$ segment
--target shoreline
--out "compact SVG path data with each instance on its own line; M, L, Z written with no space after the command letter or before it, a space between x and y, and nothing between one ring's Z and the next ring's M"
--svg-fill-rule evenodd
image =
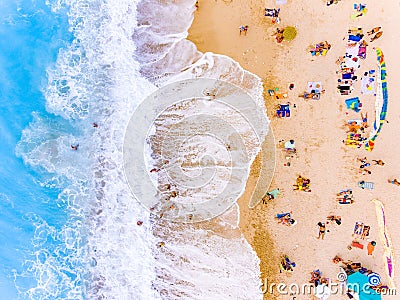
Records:
M274 118L275 105L279 103L265 93L265 102L273 131L278 143L276 151L276 170L270 189L281 188L282 194L278 199L265 205L261 204L250 210L247 205L252 191L252 183L257 177L259 163L255 159L245 192L238 202L240 207L240 229L259 257L262 279L275 280L286 283L307 283L312 270L321 269L325 276L335 281L339 267L330 262L335 255L363 263L380 274L386 284L386 273L382 258L383 248L379 238L379 226L372 199L379 198L385 206L388 226L392 231L394 250L399 249L400 241L393 234L400 209L395 205L398 191L386 183L388 176L396 176L396 170L400 170L400 161L395 155L395 145L390 136L394 134L396 125L385 124L372 152L346 147L341 142L345 137L345 119L356 115L343 107L345 97L337 95L336 88L338 66L334 61L346 51L345 37L349 26L361 26L366 30L381 24L385 32L383 37L369 45L366 59L362 61L359 76L365 71L376 67L376 56L371 47L381 47L388 63L388 73L396 79L400 78L399 73L395 68L399 61L385 36L400 37L389 24L399 9L385 12L383 3L366 3L370 13L352 22L349 17L352 12L351 4L343 2L327 7L323 1L312 0L306 6L289 2L281 7L281 22L278 26L271 24L271 20L261 15L265 4L258 1L226 2L217 0L212 2L200 1L188 39L195 43L199 51L228 55L235 60L245 69L257 75L263 80L265 91L277 87L283 92L288 92L290 104L297 104L289 120ZM371 226L371 233L366 242L373 240L379 242L372 257L356 249L350 251L346 248L351 242L354 222L359 220ZM372 168L373 174L366 177L358 174L356 156L367 156L369 160L380 159L389 162L384 168ZM306 101L297 97L305 88L308 81L321 81L326 92L319 101L311 100ZM293 41L277 44L271 35L276 28L295 25L299 34ZM340 227L329 224L329 232L324 241L318 240L318 222L323 221L331 214L341 215L343 221ZM350 208L338 205L334 200L336 193L343 188L353 188L356 201ZM312 57L307 50L310 44L327 40L333 45L326 57ZM291 210L299 224L290 228L275 223L274 214ZM279 273L279 260L284 253L297 263L296 271L290 274ZM292 186L298 174L311 179L311 194L292 190ZM295 139L299 156L287 159L280 149L288 139ZM373 97L362 95L365 110L369 112L371 126L375 114ZM376 190L371 192L361 190L356 186L357 180L376 181ZM400 106L389 100L388 119L396 121L393 114L399 113ZM395 82L390 75L388 80L390 99L396 99ZM239 36L238 26L246 24L250 26L246 36ZM292 92L287 88L292 82L295 87ZM334 31L330 20L336 20ZM274 296L265 294L264 299L270 299ZM382 15L374 15L373 11L380 11ZM292 162L290 167L283 165L288 161ZM267 7L276 7L272 1ZM355 91L350 97L359 96ZM386 295L383 299L394 299ZM397 273L394 281L399 282ZM360 82L354 86L359 89Z

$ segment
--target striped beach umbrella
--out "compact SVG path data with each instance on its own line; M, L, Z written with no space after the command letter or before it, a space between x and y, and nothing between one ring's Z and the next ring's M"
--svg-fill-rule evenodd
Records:
M380 275L374 272L368 275L368 281L370 285L375 286L379 285L381 282L381 280Z

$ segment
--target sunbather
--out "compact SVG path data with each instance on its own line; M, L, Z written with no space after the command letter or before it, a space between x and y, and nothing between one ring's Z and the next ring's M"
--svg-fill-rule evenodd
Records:
M383 33L384 32L379 32L375 34L374 37L371 38L370 42L372 42L377 39L381 37Z
M369 35L371 35L377 33L379 30L380 32L381 27L379 26L380 27L376 27L366 33Z
M342 190L336 195L338 196L342 196L343 194L343 196L347 195L348 196L352 196L352 189L347 189L346 190Z
M361 239L365 239L368 235L369 237L370 226L364 225L363 230L361 235Z
M337 255L332 259L332 261L334 264L338 264L338 263L343 261L343 259Z
M313 270L315 271L311 272L311 276L310 283L314 283L315 285L316 286L320 284L322 274L320 270Z
M265 8L265 16L273 17L277 17L279 16L280 8L276 9L273 9Z
M363 228L364 224L361 222L356 222L355 224L353 236L356 235L361 235L362 233Z
M364 128L364 129L369 127L368 122L368 115L367 111L364 118L362 111L360 114L361 114L362 123L361 127Z
M372 182L359 181L358 184L359 187L363 189L367 188L368 189L373 190L374 188L374 183Z
M286 271L293 271L293 268L297 266L296 265L295 262L291 262L288 256L286 254L282 259L280 265L280 269Z
M278 188L273 190L272 190L266 193L264 197L262 199L263 204L265 204L269 201L267 200L272 200L276 198L280 195L280 189Z
M343 197L345 198L342 198L338 199L338 203L341 204L353 204L354 202L355 201L351 198Z
M389 178L388 182L393 184L397 186L400 186L400 182L396 179L390 180Z
M359 161L364 164L367 162L367 158L365 157L361 158L357 157L357 161Z
M372 172L370 170L363 168L365 169L360 169L359 172L360 174L365 175L370 175Z
M385 163L381 160L372 160L375 164L376 165L384 166Z
M331 215L327 217L327 220L331 221L335 221L337 225L341 225L341 217L339 216Z

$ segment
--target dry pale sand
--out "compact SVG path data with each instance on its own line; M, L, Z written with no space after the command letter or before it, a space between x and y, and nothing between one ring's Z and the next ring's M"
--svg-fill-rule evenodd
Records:
M260 204L253 209L248 209L247 205L261 162L255 161L247 190L239 202L241 209L241 229L260 257L262 277L270 281L301 284L309 281L311 271L318 268L333 282L337 281L338 265L332 264L332 258L337 254L343 258L359 262L382 275L383 283L387 282L383 253L383 247L379 237L377 220L374 205L370 200L377 198L385 205L387 224L391 236L396 257L396 287L400 288L399 267L400 235L398 231L400 208L400 187L386 183L388 178L400 177L400 159L397 155L397 144L399 139L400 111L398 83L400 79L398 48L400 37L398 15L400 15L400 3L393 0L378 1L366 0L368 14L353 21L349 18L353 10L353 2L342 0L338 4L327 7L324 0L292 1L281 7L281 22L278 26L271 24L271 19L263 16L263 7L276 8L275 1L237 0L201 0L188 36L202 52L211 52L228 55L237 61L246 69L258 75L264 81L266 89L277 87L282 91L287 91L290 83L295 83L295 89L289 92L289 101L297 106L289 119L277 119L274 115L275 99L266 95L265 99L277 145L277 168L271 188L280 188L283 192L279 198L266 205ZM338 67L335 63L336 59L345 53L347 31L350 26L362 27L366 31L382 25L384 34L379 40L369 44L366 60L362 61L358 74L359 79L365 71L376 67L376 55L371 47L380 47L384 53L387 66L389 102L387 117L389 123L384 125L372 152L345 147L341 141L345 138L344 124L349 117L359 117L359 115L346 109L343 101L349 97L337 95L336 88ZM355 221L361 221L371 226L371 232L364 244L374 239L378 243L373 256L368 256L365 249L346 249L353 239L352 234ZM321 81L326 91L319 101L306 101L296 96L305 90L308 81ZM283 27L288 25L297 26L298 34L294 41L277 44L272 35L277 27ZM359 175L356 156L367 156L368 160L381 159L387 163L383 167L373 166L371 175ZM277 141L295 139L299 157L290 158L291 167L283 166L287 161ZM328 224L325 240L317 240L319 221L325 221L329 214L341 215L343 223L339 226ZM359 96L364 106L362 112L368 112L370 126L374 120L374 96L360 96L360 81L351 96ZM333 45L326 57L312 57L307 50L308 45L327 40ZM336 194L342 188L352 188L355 198L355 204L340 206L335 202ZM279 274L278 261L282 254L288 254L297 266L292 274ZM292 187L298 174L311 179L311 193L293 191ZM291 211L298 224L292 228L276 223L275 213ZM357 187L357 180L375 181L376 188L372 191L362 190ZM289 295L281 296L276 291L274 295L266 294L264 299L293 299ZM249 25L247 36L239 36L239 25ZM310 299L312 296L296 295L297 299ZM333 295L332 299L347 299L347 296ZM399 299L400 296L385 296L384 299Z

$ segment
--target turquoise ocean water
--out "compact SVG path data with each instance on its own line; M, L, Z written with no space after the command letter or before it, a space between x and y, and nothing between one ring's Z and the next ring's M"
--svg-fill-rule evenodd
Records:
M58 49L72 38L68 28L66 15L61 13L54 14L44 1L0 1L0 137L1 141L0 154L0 238L2 246L0 248L0 291L1 299L16 299L23 296L30 289L37 286L37 271L30 264L45 255L58 256L54 252L60 242L55 235L46 231L50 228L56 232L64 225L68 217L68 213L63 206L53 200L57 198L59 190L38 184L42 177L40 170L34 170L25 164L22 159L16 155L16 147L22 136L22 132L33 120L35 114L54 122L60 118L46 112L45 99L42 92L47 84L46 69L56 61Z

